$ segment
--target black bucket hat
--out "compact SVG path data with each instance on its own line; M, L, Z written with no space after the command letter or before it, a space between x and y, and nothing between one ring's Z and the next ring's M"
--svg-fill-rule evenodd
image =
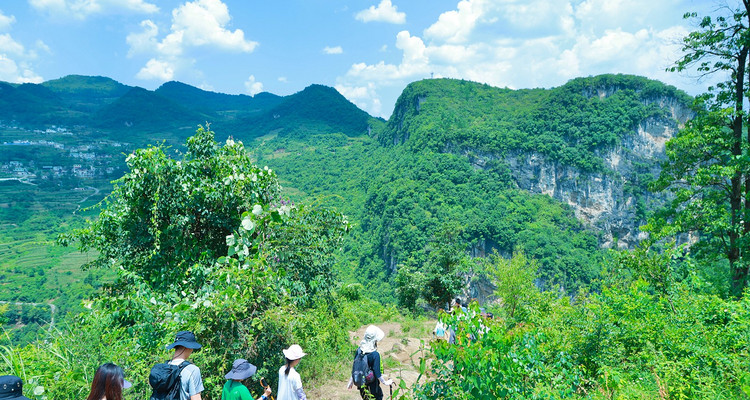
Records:
M201 348L203 346L198 343L195 336L192 332L188 331L181 331L176 334L175 342L171 344L166 347L167 349L171 349L178 346L182 346L187 348L196 350Z
M0 377L0 399L7 400L31 400L23 395L22 390L23 384L21 379L15 376L11 375L4 375Z
M246 360L242 359L238 359L234 361L232 370L227 374L225 376L226 379L243 380L255 374L257 370L256 366L251 364Z

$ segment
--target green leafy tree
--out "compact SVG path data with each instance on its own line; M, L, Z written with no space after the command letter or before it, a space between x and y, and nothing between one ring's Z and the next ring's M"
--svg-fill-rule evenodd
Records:
M226 146L220 146L214 139L212 132L201 127L187 142L187 151L180 161L167 156L168 147L158 146L137 150L126 159L130 171L114 183L115 187L104 203L101 215L86 228L61 237L63 244L77 239L81 251L96 249L100 255L85 267L119 267L161 293L170 290L187 291L198 287L204 282L215 260L227 254L226 238L240 223L243 212L251 211L256 204L266 204L279 195L279 187L274 172L259 168L252 163L241 142L227 141Z
M429 254L424 270L424 288L422 296L428 304L436 308L446 305L463 289L465 283L461 274L465 269L465 262L469 259L466 250L466 244L462 239L462 229L455 224L450 224L441 228L436 234L431 245L432 249Z
M731 273L731 288L734 296L740 296L747 283L750 254L746 251L750 234L750 159L747 154L750 141L750 127L744 107L747 88L746 82L748 54L750 50L750 2L743 0L736 8L724 7L725 15L701 17L698 30L689 33L683 40L684 56L669 70L682 71L695 66L703 75L718 74L728 77L697 99L697 116L667 146L668 161L653 188L657 190L670 189L675 195L674 200L665 215L658 216L650 222L648 228L658 238L681 232L698 231L704 236L698 253L709 259L721 257L729 261ZM699 18L696 13L688 13L685 18ZM743 137L743 128L747 129L747 135Z
M519 310L520 312L529 304L533 301L538 291L534 284L538 268L538 264L535 260L527 258L524 252L520 251L515 251L511 259L506 259L495 252L490 256L486 266L486 271L492 281L496 286L495 295L502 300L503 307L510 319L517 318Z

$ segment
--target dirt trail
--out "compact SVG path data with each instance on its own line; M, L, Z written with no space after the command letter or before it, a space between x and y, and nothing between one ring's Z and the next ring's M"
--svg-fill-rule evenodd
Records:
M431 333L436 321L426 321L422 325L408 329L408 332L404 332L401 323L385 323L376 325L385 332L386 336L378 345L378 350L381 355L381 367L386 378L393 379L396 385L402 379L410 386L415 382L418 376L418 369L421 341L427 346L432 337ZM351 362L341 366L334 379L323 385L306 389L307 397L311 399L346 400L361 400L358 390L354 388L350 390L345 389L351 372ZM350 339L352 344L358 345L367 327L362 325L356 332L349 332ZM389 388L383 385L384 395L384 400L389 399Z

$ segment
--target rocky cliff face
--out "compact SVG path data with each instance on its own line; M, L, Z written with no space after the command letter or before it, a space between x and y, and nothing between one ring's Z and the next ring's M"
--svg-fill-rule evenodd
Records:
M606 171L601 173L586 173L575 168L555 162L538 153L513 152L503 155L467 150L465 154L472 153L476 168L483 168L488 160L504 160L510 169L519 188L534 193L546 194L570 206L580 220L601 232L601 246L606 247L631 248L647 236L638 227L644 223L645 210L658 206L664 199L644 190L648 177L658 177L660 164L665 158L665 145L692 116L691 110L679 102L669 98L654 98L647 101L657 104L668 112L666 116L649 118L643 121L614 148L600 153L605 162ZM590 94L604 97L611 95L616 89L609 88Z

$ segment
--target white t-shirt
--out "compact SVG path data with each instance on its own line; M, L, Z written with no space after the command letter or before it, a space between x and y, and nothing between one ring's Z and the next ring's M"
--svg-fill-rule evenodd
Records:
M204 388L200 371L198 367L191 363L183 368L180 375L181 382L180 395L180 400L190 400L191 396L203 392ZM179 358L171 361L169 364L178 365L186 360Z
M300 400L298 393L302 392L302 384L300 376L294 368L290 368L288 376L285 374L286 366L282 366L279 370L279 374L278 387L276 399L279 400Z

